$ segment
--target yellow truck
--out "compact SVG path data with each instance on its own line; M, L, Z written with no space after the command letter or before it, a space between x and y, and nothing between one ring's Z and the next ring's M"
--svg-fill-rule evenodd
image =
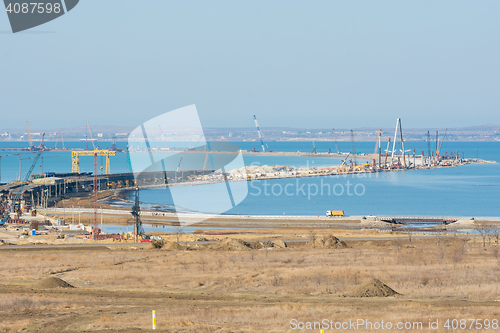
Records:
M340 217L344 216L344 211L340 210L330 210L326 212L326 216L329 217Z

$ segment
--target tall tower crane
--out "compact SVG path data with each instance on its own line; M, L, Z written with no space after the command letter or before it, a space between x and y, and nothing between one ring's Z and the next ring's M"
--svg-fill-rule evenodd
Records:
M256 117L254 114L254 121L258 132L259 138L261 142L262 150L264 152L266 152L265 145L264 146L263 136L261 130L260 130L258 122Z

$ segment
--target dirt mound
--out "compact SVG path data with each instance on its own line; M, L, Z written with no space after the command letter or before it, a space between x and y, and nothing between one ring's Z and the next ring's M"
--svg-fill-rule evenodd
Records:
M244 251L252 249L252 247L248 243L243 240L239 239L224 239L226 240L221 240L220 243L215 245L211 247L213 249L227 251Z
M343 241L332 235L330 235L320 239L310 240L310 241L306 243L306 247L311 248L326 248L331 249L348 248L347 244Z
M273 247L278 248L286 248L287 246L287 245L284 241L280 240L276 240L272 242L273 246Z
M387 297L397 295L399 294L391 288L384 283L377 279L372 278L372 279L366 281L356 287L344 296L351 297Z
M41 282L37 284L37 287L46 289L47 288L75 288L75 287L63 280L55 277L51 277L41 281Z
M171 241L164 243L164 244L161 249L162 250L170 251L181 250L185 250L188 248L185 246L181 245L176 242L172 242Z

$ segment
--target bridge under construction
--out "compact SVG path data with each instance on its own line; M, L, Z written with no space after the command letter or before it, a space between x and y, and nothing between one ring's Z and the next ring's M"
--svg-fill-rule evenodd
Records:
M36 208L42 208L51 207L61 199L76 196L80 196L84 193L93 193L96 185L97 191L129 188L168 185L190 181L195 177L205 176L214 172L210 170L183 170L179 171L145 172L141 173L138 177L132 173L110 174L94 175L90 173L69 173L63 174L51 173L49 177L40 178L36 178L26 183L20 182L14 182L0 186L0 213L3 218L7 211L6 207L14 205L17 211L26 213ZM97 178L97 182L94 182L94 178Z

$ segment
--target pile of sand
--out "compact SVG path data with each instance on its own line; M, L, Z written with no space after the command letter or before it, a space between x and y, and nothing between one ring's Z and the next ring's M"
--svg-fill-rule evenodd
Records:
M316 238L318 239L312 240L306 243L306 247L309 248L326 248L331 249L348 248L347 244L336 237L332 235L329 235L322 239Z
M41 281L41 282L36 285L38 286L36 287L45 289L52 288L75 288L74 286L59 278L54 277L50 277Z
M250 245L251 244L249 244L243 240L239 239L223 239L225 240L221 240L219 244L214 244L211 248L216 250L231 251L243 251L250 250L252 249Z
M384 283L377 279L373 278L366 281L356 287L351 291L344 296L351 297L387 297L397 295L399 294L391 288Z
M165 242L161 249L164 250L170 251L171 250L187 250L187 247L179 244L176 242L168 241L170 242Z
M284 241L280 240L276 240L272 241L270 240L266 240L268 241L260 242L262 241L256 242L254 243L252 247L255 249L274 248L278 249L287 247L287 245Z
M287 246L287 245L284 241L280 240L276 240L272 242L273 247L278 248L286 248Z

